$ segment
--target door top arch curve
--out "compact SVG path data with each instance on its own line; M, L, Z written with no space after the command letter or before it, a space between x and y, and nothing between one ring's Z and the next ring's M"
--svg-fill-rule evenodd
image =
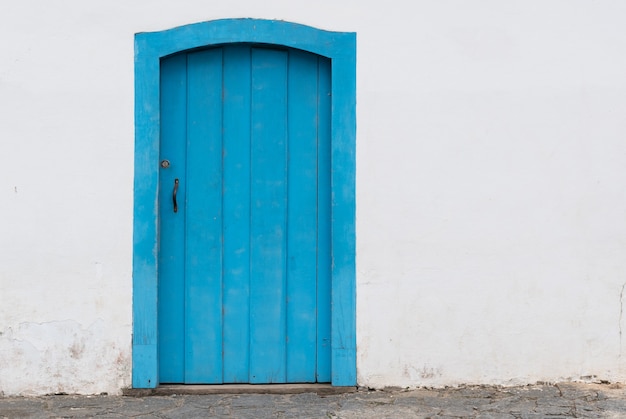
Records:
M257 43L279 45L303 50L330 58L337 58L341 56L349 56L354 47L356 38L355 33L327 31L305 25L283 21L246 18L238 19L224 19L195 23L157 32L138 33L135 38L136 46L136 52L146 56L161 57L191 49L220 44L239 43Z

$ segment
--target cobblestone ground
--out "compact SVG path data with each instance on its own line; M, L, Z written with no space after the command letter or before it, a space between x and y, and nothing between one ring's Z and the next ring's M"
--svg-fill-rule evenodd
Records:
M422 389L407 391L372 391L362 390L352 393L323 396L311 393L284 395L265 395L257 394L235 395L183 395L136 397L114 396L88 396L0 397L0 418L84 418L88 417L109 418L352 418L584 418L626 418L626 389L620 385L567 383L555 385L538 385L519 387L501 387L473 386L443 389Z

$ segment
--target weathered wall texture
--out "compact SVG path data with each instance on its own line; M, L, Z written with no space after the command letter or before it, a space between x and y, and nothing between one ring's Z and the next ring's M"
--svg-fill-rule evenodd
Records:
M282 1L135 0L81 1L8 0L0 2L0 339L0 393L15 394L118 392L130 383L133 130L133 34L224 17L277 18L327 29L358 32L357 268L358 384L371 387L490 383L507 384L592 377L624 381L626 249L626 3L618 0L492 1Z

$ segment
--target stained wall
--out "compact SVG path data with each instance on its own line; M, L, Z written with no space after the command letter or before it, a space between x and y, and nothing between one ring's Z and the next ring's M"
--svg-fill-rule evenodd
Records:
M626 4L620 1L558 0L549 2L491 1L286 1L282 0L211 2L196 0L78 1L8 0L0 3L0 278L0 394L118 393L131 382L131 286L133 182L133 34L229 16L280 19L332 30L357 32L357 348L359 386L449 386L464 383L510 384L567 380L626 380L622 353L625 349L624 290L626 283L626 52Z

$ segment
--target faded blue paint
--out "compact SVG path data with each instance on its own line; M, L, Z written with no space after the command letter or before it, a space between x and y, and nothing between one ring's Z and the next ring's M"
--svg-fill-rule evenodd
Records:
M230 104L223 109L223 181L226 186L223 191L224 242L223 299L223 381L232 382L249 382L249 353L250 315L249 306L250 284L250 251L249 247L250 225L250 207L249 203L250 191L250 118L242 118L241 115L247 115L250 110L250 83L251 75L250 50L248 46L234 46L224 50L224 84L226 88L224 99Z
M355 293L355 216L356 62L356 35L352 33L329 32L287 22L249 19L229 19L189 25L161 32L137 34L135 38L135 182L133 280L133 386L137 388L154 388L159 383L157 333L158 203L160 110L159 105L160 59L173 53L206 46L241 42L272 44L296 48L329 58L331 63L331 127L330 136L332 205L331 209L332 275L331 296L332 300L331 377L333 385L351 386L356 384Z
M187 136L187 124L186 91L182 87L187 85L187 60L185 55L181 54L163 61L161 68L162 73L161 82L162 113L161 122L161 137L169 140L160 142L160 156L167 156L172 165L166 170L160 170L159 181L163 196L172 194L178 178L177 199L181 204L186 201L187 183L185 179L187 150L179 144L185 144ZM169 301L169 304L158 304L158 314L159 382L183 382L184 378L183 370L184 362L185 311L184 298L185 290L183 281L172 281L166 282L158 280L158 301ZM185 211L173 212L173 202L169 199L159 199L159 214L169 214L168 222L159 221L159 236L169 238L159 242L158 271L159 278L175 276L184 269L185 223Z
M255 278L250 283L250 382L255 383L285 382L286 370L284 361L286 333L282 325L286 324L286 297L285 290L286 274L285 269L287 256L285 247L287 239L285 210L287 204L285 170L287 158L287 118L278 116L287 115L287 73L288 56L287 51L253 48L251 52L252 65L251 108L251 199L250 272ZM275 303L268 306L268 300Z
M160 383L247 383L330 382L331 330L330 193L330 62L327 58L298 50L246 44L231 44L172 55L161 60L161 159L169 161L168 167L160 169L158 335ZM173 212L172 186L178 189L178 212ZM323 206L318 219L318 200Z
M319 90L319 79L330 73L329 64L325 58L291 49L289 65L289 111L289 146L288 172L287 251L288 258L287 271L287 335L289 339L286 356L287 382L315 382L320 375L316 370L330 371L330 359L317 365L316 358L325 359L330 353L330 348L317 346L317 321L329 323L330 306L322 303L319 307L317 300L317 287L326 288L330 298L330 278L318 278L317 270L327 271L330 267L329 260L318 265L317 252L330 253L330 239L318 242L318 231L330 231L330 222L318 223L318 195L330 195L330 184L319 182L318 161L319 131L324 132L330 126L328 121L329 109L323 109L321 115L318 102L328 100L328 92ZM322 159L331 157L322 155ZM325 65L319 65L319 60Z
M222 155L221 117L222 113L222 49L211 49L187 54L188 66L187 99L187 138L180 145L186 144L187 160L185 179L187 183L187 198L181 210L186 215L185 232L185 266L173 279L185 278L185 383L222 383L222 320L222 286L221 282L222 268L222 199L221 195ZM165 195L164 199L169 202L169 195Z

